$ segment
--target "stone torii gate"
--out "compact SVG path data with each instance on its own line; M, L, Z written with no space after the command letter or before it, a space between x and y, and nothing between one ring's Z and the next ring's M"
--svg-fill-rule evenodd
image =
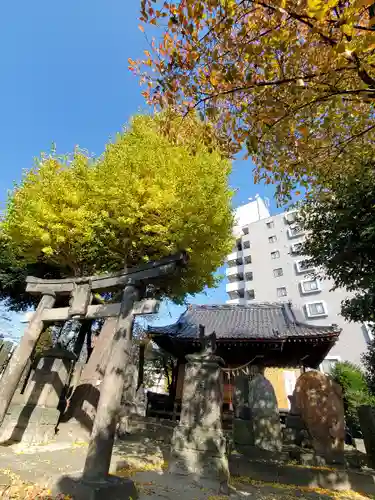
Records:
M83 474L86 489L82 494L82 498L88 498L89 490L93 491L89 484L106 483L105 489L108 495L108 475L114 440L117 418L120 407L125 374L124 368L128 362L130 354L134 315L157 312L158 301L153 299L143 300L147 285L154 285L161 287L171 279L171 274L176 280L176 272L187 264L187 255L183 252L178 254L129 269L119 273L80 278L70 278L57 280L28 277L26 291L32 294L41 295L41 300L21 340L12 357L0 382L0 426L3 421L27 363L43 330L45 324L72 319L82 320L102 318L117 317L117 323L112 341L111 352L101 387L100 396ZM123 289L122 302L106 304L91 305L93 293L116 291ZM57 296L70 296L69 307L54 307ZM117 495L117 487L114 483L113 498ZM75 497L81 494L75 490ZM99 493L97 486L93 489Z

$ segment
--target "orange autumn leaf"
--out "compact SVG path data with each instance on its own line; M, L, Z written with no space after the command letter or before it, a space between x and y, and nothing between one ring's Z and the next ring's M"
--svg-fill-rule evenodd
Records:
M144 10L157 9L167 14L165 22L155 29L156 19L147 15L146 24L161 46L156 43L153 56L137 62L136 71L154 84L148 100L158 107L167 103L186 113L193 107L214 124L223 146L223 153L230 156L247 147L246 137L253 137L257 147L247 151L254 159L259 180L263 180L265 171L278 190L279 201L285 201L301 182L311 188L334 182L335 177L351 170L359 158L373 158L375 151L375 117L373 112L375 100L375 34L372 30L368 7L374 3L369 0L342 0L338 11L337 0L266 0L254 0L250 3L239 0L214 1L196 0L176 0L172 2L144 0Z

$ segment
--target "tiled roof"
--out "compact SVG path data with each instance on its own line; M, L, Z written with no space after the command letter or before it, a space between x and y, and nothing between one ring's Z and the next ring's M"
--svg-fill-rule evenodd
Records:
M262 339L269 340L284 339L290 337L309 338L323 336L339 336L340 330L337 325L325 326L312 325L297 321L290 303L255 303L247 306L233 305L190 305L175 324L162 327L149 327L148 332L152 335L162 334L172 336L179 339L192 339L199 338L198 328L200 324L204 326L206 335L211 334L214 330L218 339Z

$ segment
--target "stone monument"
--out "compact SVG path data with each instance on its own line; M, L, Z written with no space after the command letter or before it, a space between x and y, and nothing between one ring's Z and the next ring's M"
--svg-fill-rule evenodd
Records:
M236 416L233 427L233 438L236 448L243 453L257 453L261 450L268 452L280 452L282 447L282 442L280 421L276 396L272 385L263 375L264 371L262 367L258 366L252 366L249 375L236 377Z
M345 434L344 408L341 387L337 384L328 376L318 371L309 371L304 373L298 378L293 395L293 412L300 415L311 437L313 448L316 454L329 462L343 461Z
M249 405L251 417L252 430L254 442L254 446L263 450L271 452L280 452L282 448L282 437L279 412L277 400L274 389L270 381L264 377L264 372L262 368L259 368L259 373L249 382Z
M180 421L172 436L171 454L169 472L190 476L194 480L211 486L218 487L219 491L226 492L228 487L229 472L226 454L226 442L222 429L223 375L221 368L224 363L222 359L215 355L216 345L216 337L214 333L208 337L204 337L204 328L200 325L200 339L204 347L201 353L187 356L188 363L185 374Z

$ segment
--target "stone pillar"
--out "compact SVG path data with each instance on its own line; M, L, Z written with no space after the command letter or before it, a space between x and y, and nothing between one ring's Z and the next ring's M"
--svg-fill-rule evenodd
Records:
M81 374L78 381L74 386L74 391L70 401L70 405L62 421L67 421L74 418L80 425L84 429L90 434L92 430L99 398L101 385L105 370L110 354L110 350L114 335L117 322L117 318L112 317L106 319L99 335L95 343L95 347L89 360L83 367Z
M228 464L226 453L226 442L222 429L223 377L221 367L224 363L222 359L211 353L203 354L187 356L188 363L186 369L183 392L181 415L179 425L175 428L172 439L170 464L169 472L187 475L199 481L214 483L222 492L226 490L229 477Z
M20 343L15 350L9 363L0 381L0 425L2 423L14 394L19 384L22 374L33 351L43 329L43 324L42 317L44 309L53 308L55 301L55 296L52 291L49 295L45 294L40 301L38 306L22 338Z
M368 466L374 468L375 466L375 408L367 405L365 406L360 406L358 410L358 415L365 446L368 462Z
M125 367L125 373L123 389L121 402L119 423L118 430L118 435L122 436L129 433L129 420L132 414L134 415L136 412L136 395L137 385L138 371L136 366L130 361Z
M75 359L73 354L63 349L52 349L45 352L39 361L37 367L27 385L23 397L22 404L11 403L1 429L0 441L11 441L43 444L54 438L60 412L58 408L60 397L69 379L70 372Z
M11 352L13 347L13 343L8 341L2 342L4 341L0 341L1 342L0 351L0 375L2 372L6 367L8 363Z
M249 400L249 376L245 375L238 375L235 380L235 416L233 422L233 440L235 448L241 451L241 447L251 446L254 444L254 440L250 415Z

